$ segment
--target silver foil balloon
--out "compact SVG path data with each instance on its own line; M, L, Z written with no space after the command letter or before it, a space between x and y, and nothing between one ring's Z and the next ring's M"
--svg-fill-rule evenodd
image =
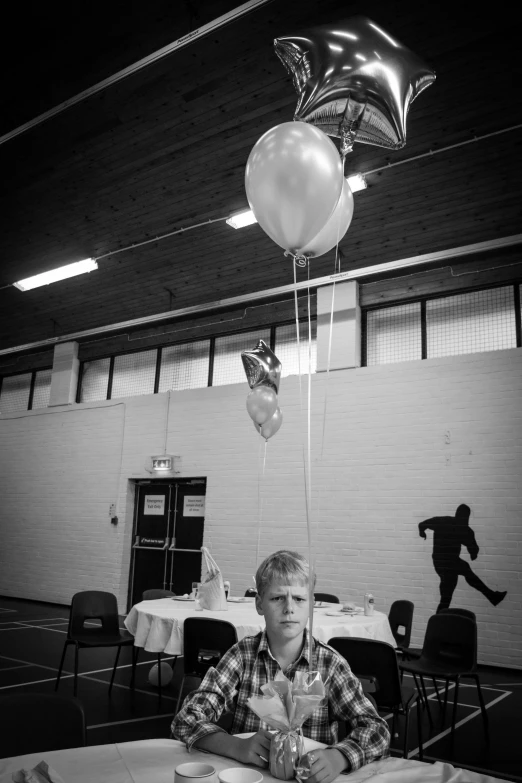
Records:
M312 124L327 134L341 139L341 152L343 156L352 149L355 141L398 150L406 144L406 120L409 108L414 99L435 80L435 73L416 55L367 17L356 16L344 22L316 27L296 35L277 38L274 43L276 53L293 79L294 86L299 96L294 118Z
M278 393L282 366L276 355L271 350L261 338L254 349L250 351L242 351L241 356L246 375L250 388L253 389L258 386L263 385L271 387Z

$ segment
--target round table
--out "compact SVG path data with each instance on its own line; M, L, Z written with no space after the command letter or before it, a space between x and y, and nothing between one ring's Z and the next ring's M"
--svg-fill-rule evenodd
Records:
M135 637L135 645L153 653L163 652L170 655L181 655L183 651L183 625L186 618L191 616L210 617L229 621L236 627L238 639L257 634L265 628L264 618L257 614L253 598L229 600L227 611L195 610L194 600L185 601L174 598L164 598L157 600L143 601L133 606L125 620L125 626ZM387 642L395 646L395 642L386 614L376 611L372 616L340 614L340 604L330 604L314 609L313 636L326 644L333 637L341 636L368 638Z

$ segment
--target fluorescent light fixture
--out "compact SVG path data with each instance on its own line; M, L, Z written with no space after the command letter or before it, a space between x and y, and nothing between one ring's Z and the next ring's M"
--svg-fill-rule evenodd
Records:
M252 224L257 223L257 221L252 210L247 210L236 214L227 219L226 223L236 229L244 227Z
M26 279L20 280L12 285L22 291L27 291L45 285L92 271L98 268L97 262L93 259L88 258L78 262L54 269Z
M354 175L347 178L348 184L352 192L353 193L367 188L367 184L365 179L362 174L359 173Z

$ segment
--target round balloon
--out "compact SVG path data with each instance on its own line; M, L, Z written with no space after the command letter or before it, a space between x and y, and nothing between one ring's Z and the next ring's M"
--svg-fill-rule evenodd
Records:
M262 425L258 425L254 421L254 425L259 434L267 440L278 432L282 424L282 413L279 407L278 407L272 417Z
M342 164L336 147L326 134L312 125L302 122L288 122L277 126L266 132L255 144L248 158L245 175L246 194L251 208L260 226L278 245L294 254L299 252L326 224L337 204L343 187L343 177Z
M435 73L425 62L372 20L363 16L355 16L345 21L316 27L294 35L277 38L274 43L276 53L292 77L298 97L294 118L311 123L328 134L341 139L341 154L350 151L356 141L399 150L406 142L406 120L409 108L414 99L435 81Z
M172 679L173 675L173 671L170 665L166 662L161 662L161 687L164 687L169 684ZM158 673L158 664L155 664L150 670L148 679L151 685L158 687L159 683Z
M341 196L335 209L324 228L301 250L302 255L311 258L318 257L326 253L338 244L346 233L353 217L354 204L354 200L352 192L347 180L345 178Z
M248 413L253 421L257 424L262 425L271 418L276 410L278 402L277 394L272 387L261 385L256 387L248 394L246 404Z

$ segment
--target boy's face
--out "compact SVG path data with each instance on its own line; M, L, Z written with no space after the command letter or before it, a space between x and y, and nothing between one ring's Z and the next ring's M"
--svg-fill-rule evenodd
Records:
M308 619L309 609L309 599L308 586L300 584L286 584L274 583L269 586L262 597L256 596L256 608L259 614L265 617L267 634L270 641L279 643L292 640L302 636Z

